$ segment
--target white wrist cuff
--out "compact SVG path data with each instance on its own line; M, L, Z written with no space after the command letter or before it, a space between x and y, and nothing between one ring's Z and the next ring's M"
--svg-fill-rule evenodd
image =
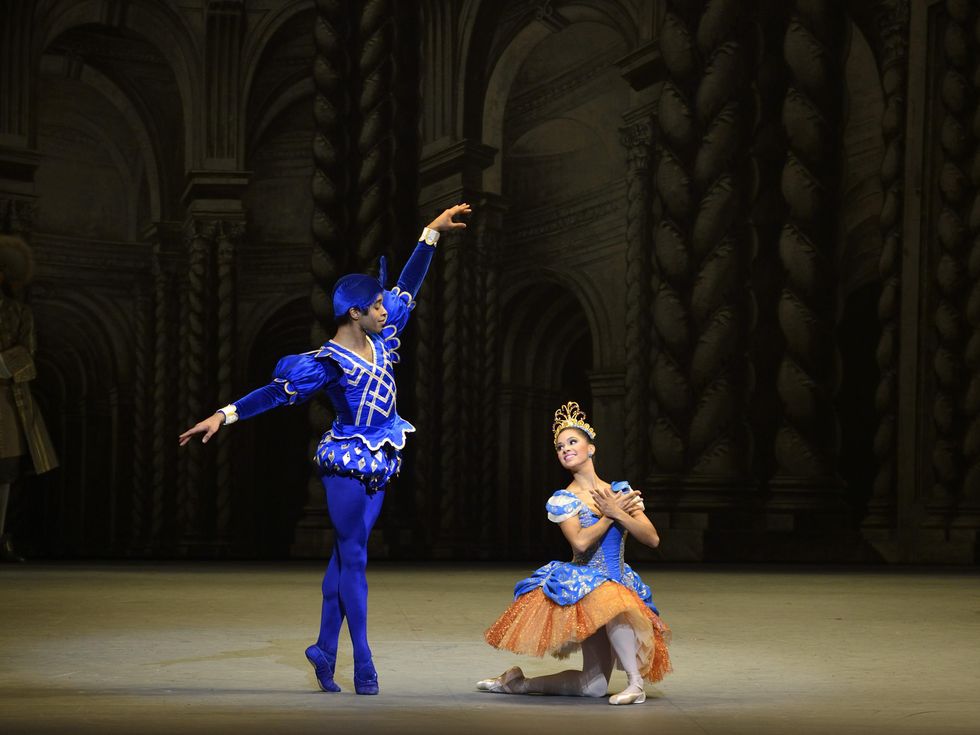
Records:
M230 404L222 408L218 409L217 413L220 413L224 415L224 425L228 425L236 422L239 418L235 404Z
M440 238L441 232L425 227L419 239L429 245L434 247Z

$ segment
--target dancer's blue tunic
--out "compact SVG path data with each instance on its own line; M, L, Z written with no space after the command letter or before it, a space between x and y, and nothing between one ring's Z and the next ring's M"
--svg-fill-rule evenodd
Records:
M403 269L395 288L382 291L384 306L389 316L381 333L368 336L374 353L369 361L331 340L312 352L284 357L276 365L271 383L248 394L234 404L240 419L249 418L276 406L302 403L321 390L325 390L336 413L336 419L318 444L315 459L323 474L352 477L363 480L372 491L381 488L399 471L401 463L400 451L405 446L406 434L416 429L397 414L396 389L393 366L399 362L399 336L415 304L414 300L428 270L435 248L420 241Z

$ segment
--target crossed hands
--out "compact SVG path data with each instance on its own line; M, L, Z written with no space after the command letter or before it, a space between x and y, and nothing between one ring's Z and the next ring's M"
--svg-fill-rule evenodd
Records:
M612 520L617 521L643 513L645 508L641 493L631 488L625 492L614 492L610 489L602 488L590 490L593 501L602 514Z

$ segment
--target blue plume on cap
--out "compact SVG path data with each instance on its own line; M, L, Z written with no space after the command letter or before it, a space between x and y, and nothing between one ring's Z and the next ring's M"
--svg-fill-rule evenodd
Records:
M382 255L379 260L379 273L378 280L383 290L387 288L387 262L386 257Z

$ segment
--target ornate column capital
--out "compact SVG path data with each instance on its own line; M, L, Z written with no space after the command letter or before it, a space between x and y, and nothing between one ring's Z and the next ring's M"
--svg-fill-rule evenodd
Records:
M654 128L652 119L648 116L628 123L619 129L619 136L620 142L627 151L627 163L630 172L645 171L648 167L650 154L653 146L654 136Z
M19 235L28 240L33 230L36 216L36 204L33 198L27 199L23 198L7 197L0 194L0 232Z

